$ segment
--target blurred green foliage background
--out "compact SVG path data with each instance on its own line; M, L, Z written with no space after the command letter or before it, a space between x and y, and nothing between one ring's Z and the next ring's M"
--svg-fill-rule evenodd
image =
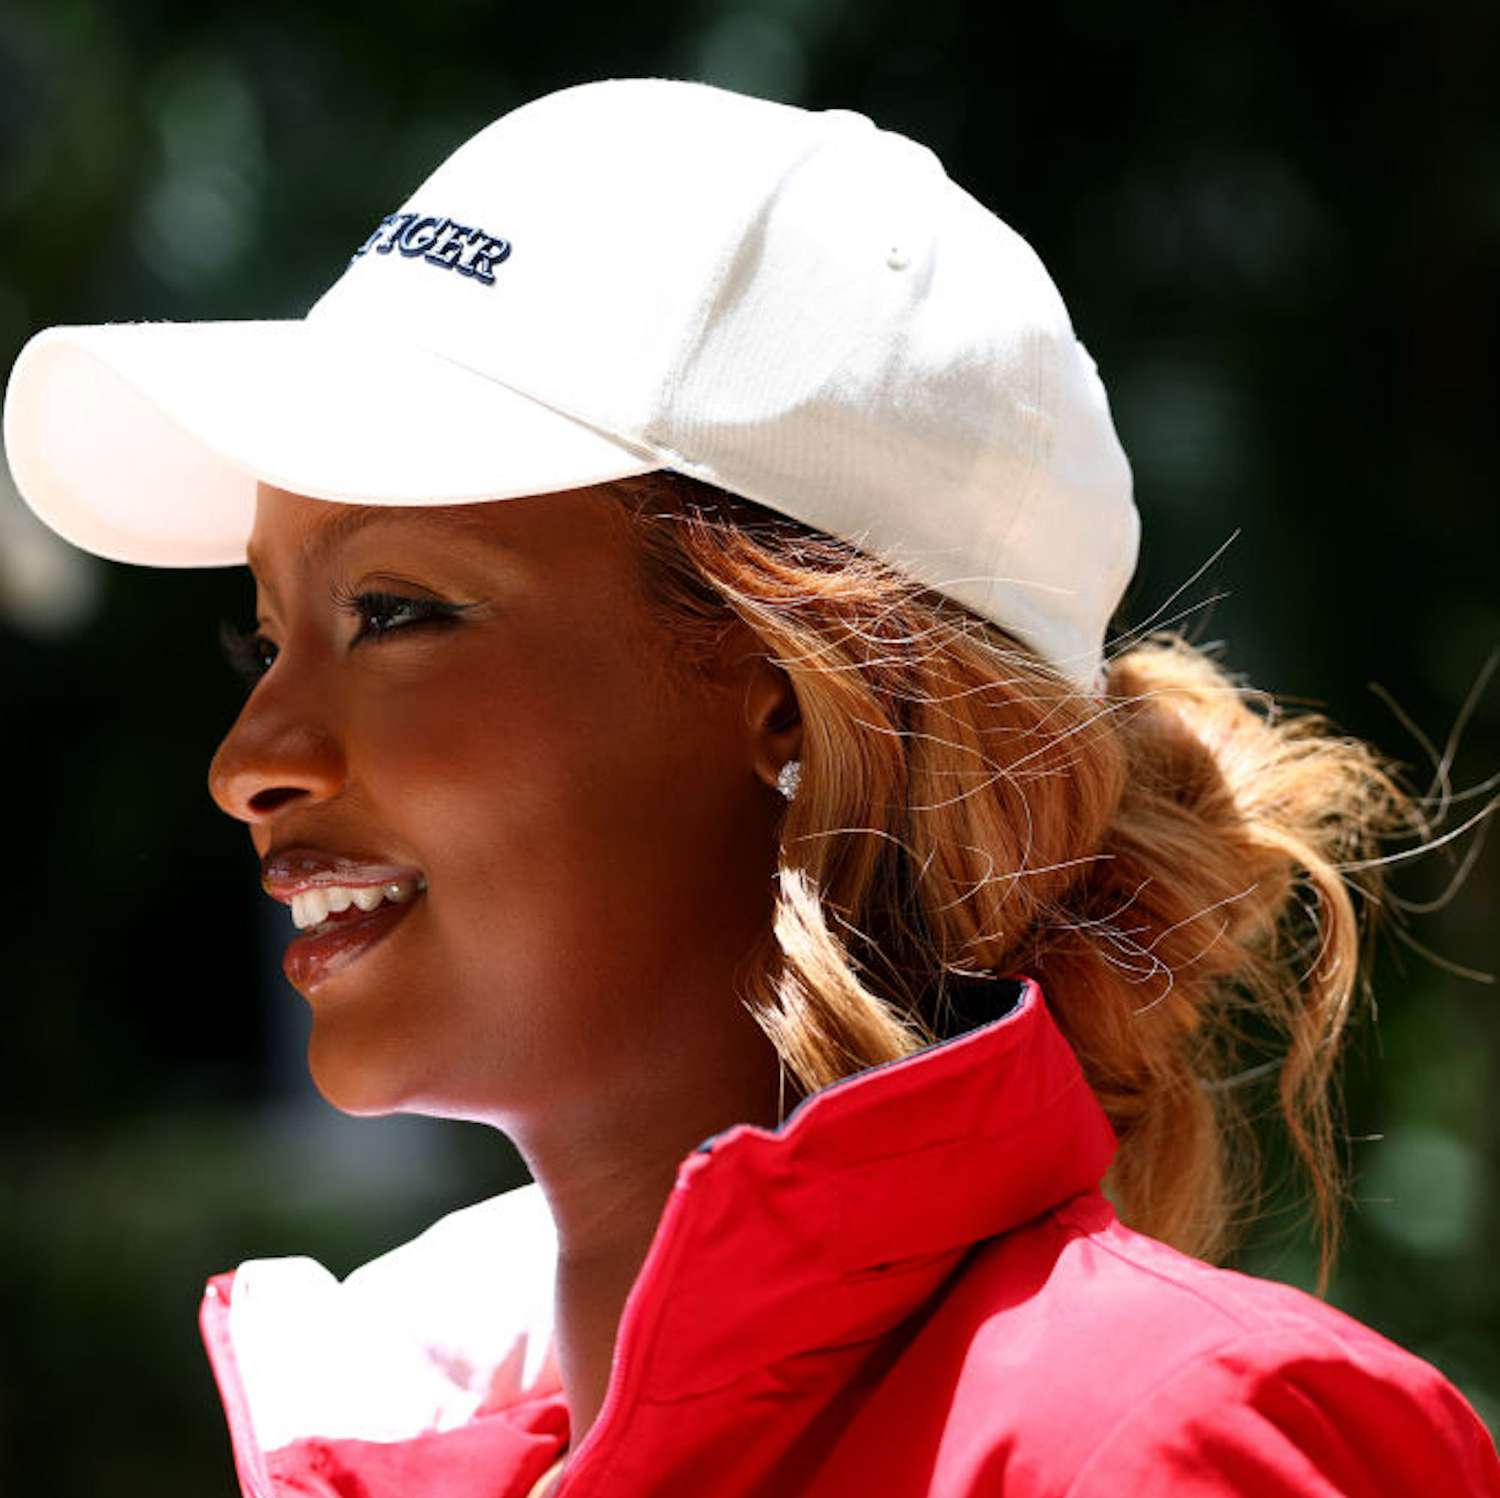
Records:
M1030 239L1054 273L1111 391L1145 515L1145 556L1120 624L1140 622L1233 535L1237 538L1170 610L1254 683L1380 744L1425 787L1457 726L1450 781L1475 792L1500 764L1500 684L1481 690L1499 636L1495 346L1500 207L1496 6L1446 3L979 4L948 0L676 0L653 7L426 0L420 6L5 0L0 12L0 358L7 369L29 334L55 322L300 315L376 223L457 143L511 106L572 81L644 73L699 78L813 107L853 107L936 148L953 176ZM0 472L0 653L11 854L0 1159L0 1495L229 1495L229 1449L194 1321L203 1279L248 1257L310 1252L341 1274L448 1210L520 1179L507 1144L477 1129L416 1119L349 1121L322 1104L303 1073L304 1008L278 974L283 921L258 892L249 840L208 801L205 768L240 691L217 657L216 623L247 618L253 598L243 572L166 573L99 563L72 552L34 523ZM1396 890L1435 909L1381 946L1372 1013L1357 1024L1345 1084L1356 1201L1332 1300L1437 1364L1500 1427L1500 1164L1497 859L1471 834L1399 871ZM1311 1286L1314 1245L1284 1196L1251 1238L1239 1267ZM671 188L642 163L639 220L605 230L646 235ZM1453 827L1485 804L1477 792L1449 809Z

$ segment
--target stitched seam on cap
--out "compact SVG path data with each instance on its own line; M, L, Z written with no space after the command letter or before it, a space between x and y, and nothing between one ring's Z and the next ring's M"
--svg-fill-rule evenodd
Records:
M740 220L737 231L727 239L709 279L708 290L701 300L692 333L683 340L680 356L666 367L649 410L650 426L642 435L659 450L666 445L657 429L661 416L672 409L675 395L701 354L713 319L720 306L729 272L739 258L750 232L769 217L776 205L776 189L833 141L833 131L825 131L820 137L809 143L790 160L778 162L774 174L756 191L754 211Z
M1054 340L1033 328L1028 340L1035 352L1032 387L1033 408L1037 414L1033 420L1029 450L1026 455L1026 478L1006 525L991 547L987 559L989 579L1008 579L1011 569L1004 566L1012 536L1033 502L1039 485L1042 471L1042 447L1047 443L1049 456L1054 424L1046 419L1046 398L1049 393L1047 374L1043 367L1048 353L1054 346ZM1019 633L1019 625L1013 631Z

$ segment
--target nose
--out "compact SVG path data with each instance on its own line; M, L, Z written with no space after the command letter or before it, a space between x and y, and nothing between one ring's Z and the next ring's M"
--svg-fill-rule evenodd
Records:
M286 806L324 801L339 793L345 778L345 761L341 746L325 712L311 711L307 697L270 678L261 682L222 741L210 764L208 782L210 795L225 814L252 825L268 823Z

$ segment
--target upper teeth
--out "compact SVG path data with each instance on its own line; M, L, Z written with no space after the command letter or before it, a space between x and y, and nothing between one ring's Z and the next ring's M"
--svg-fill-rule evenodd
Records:
M331 885L305 890L293 895L291 902L293 921L298 929L304 930L324 924L330 914L345 911L353 905L366 912L375 910L384 900L399 904L409 901L426 883L409 877L377 886L354 887Z

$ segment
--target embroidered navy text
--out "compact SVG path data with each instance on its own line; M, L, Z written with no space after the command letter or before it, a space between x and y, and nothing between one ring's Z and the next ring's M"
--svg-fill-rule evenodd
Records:
M487 285L494 284L494 268L509 257L512 247L509 241L492 235L484 229L466 226L446 217L425 216L413 210L387 215L351 259L351 263L368 252L389 255L395 250L408 259L418 259L459 273Z

